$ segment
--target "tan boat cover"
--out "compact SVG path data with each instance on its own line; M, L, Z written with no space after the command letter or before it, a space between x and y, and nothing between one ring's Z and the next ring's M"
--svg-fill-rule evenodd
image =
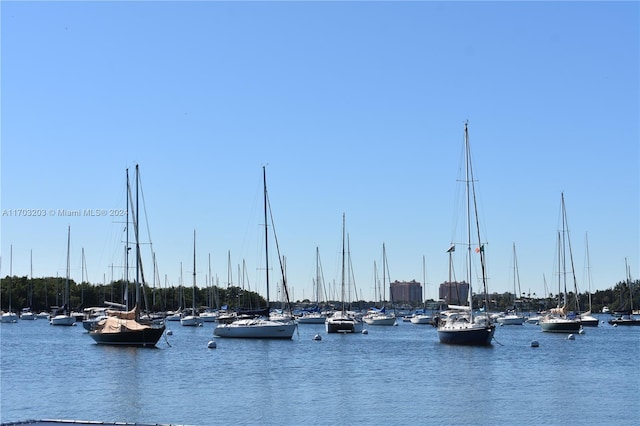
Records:
M123 311L107 309L107 315L111 317L128 320L135 320L136 318L136 309L135 306L132 310L128 311Z
M150 327L149 326L140 324L134 320L126 319L121 319L114 317L109 317L100 321L98 324L97 330L102 333L117 333L127 331L136 331L145 329Z

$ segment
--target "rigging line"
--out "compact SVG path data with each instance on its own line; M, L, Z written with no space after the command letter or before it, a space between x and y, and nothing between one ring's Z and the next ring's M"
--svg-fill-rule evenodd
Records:
M150 231L148 218L144 193L141 180L141 176L138 176L139 187L139 191L142 199L143 208L145 220L147 230L147 234L149 239L149 244L151 248L152 253L153 251L153 246Z
M482 279L483 287L485 298L485 306L487 306L487 302L486 300L488 291L487 286L486 275L485 254L483 249L483 245L480 234L478 213L476 195L475 183L474 179L473 166L471 161L468 162L470 174L473 203L475 218L475 222L478 242L478 246L480 249L480 262L482 273ZM467 148L468 158L470 159L471 153L468 135L467 127L465 125L465 131L467 142Z
M286 276L279 247L279 243L277 237L274 220L273 219L273 215L269 197L267 192L265 191L270 220L271 220L271 224L273 231L274 238L276 245L276 249L278 256L283 282L284 289L288 307L291 312L291 303L289 295L288 288L286 281Z

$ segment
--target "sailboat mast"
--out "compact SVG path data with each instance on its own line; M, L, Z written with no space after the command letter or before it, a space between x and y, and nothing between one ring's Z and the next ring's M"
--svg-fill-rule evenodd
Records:
M341 283L341 288L342 308L342 312L345 313L345 213L343 213L342 241L342 260Z
M85 268L86 264L85 259L84 247L82 247L81 254L82 258L81 273L81 284L80 282L81 290L81 305L84 305L84 287L83 283L85 282Z
M126 310L129 310L129 285L128 276L129 268L128 264L129 244L129 211L130 213L129 199L130 187L129 172L127 167L126 172L126 192L125 196L126 200L126 208L127 216L125 230L126 231L125 238L125 290L124 296L126 308Z
M269 308L269 268L268 245L268 238L267 205L267 197L266 174L266 168L267 167L263 166L263 184L264 188L263 192L264 200L264 216L265 238L265 261L266 283L266 292L267 296L266 300L267 308Z
M135 298L136 314L140 309L139 304L141 299L140 296L140 286L139 279L140 257L139 234L139 166L140 165L136 164L136 195L135 218L134 227L136 250L136 282L135 280L136 288Z
M152 253L152 260L154 268L153 273L153 279L152 302L152 306L156 307L156 283L158 279L157 274L157 266L155 252L154 250Z
M382 302L383 306L384 308L384 304L386 301L386 255L385 245L383 242L383 275Z
M630 309L630 313L632 316L633 312L633 300L632 293L631 278L630 269L627 262L627 258L625 256L626 281L629 291Z
M422 260L423 260L422 264L423 268L423 294L423 307L426 308L426 264L425 257L423 254ZM426 314L426 310L422 313Z
M30 309L32 307L33 287L33 277L32 258L32 250L30 250L30 277L29 296L29 305Z
M468 132L467 127L467 123L465 123L465 138L466 138L468 165L473 204L475 223L475 227L477 235L480 260L482 284L483 285L484 303L485 310L488 306L488 293L486 277L486 266L484 247L480 235L479 217L478 213L476 196L475 191L475 183L471 159L471 155Z
M571 266L571 270L574 287L575 301L575 308L577 312L580 312L578 293L578 288L577 281L575 273L575 269L572 251L572 247L569 232L568 221L566 215L566 210L564 207L564 197L563 199L564 223L566 224L566 228L567 236L566 235L569 250L569 254Z
M67 256L66 274L65 289L65 296L64 301L66 305L66 312L70 315L70 307L69 286L70 264L70 224L68 227L68 233Z
M469 286L468 293L468 300L470 312L470 323L473 323L472 287L472 262L471 239L471 194L470 181L471 177L470 166L470 151L468 133L468 124L465 122L465 165L466 163L465 172L466 198L467 212L467 277Z
M319 309L320 291L320 275L319 254L319 247L316 247L316 303Z
M562 282L562 276L563 276L562 272L563 268L562 259L562 240L560 231L558 231L558 287L558 302L557 306L559 309L561 302L561 296L562 292L561 288Z
M568 236L567 235L568 231L566 221L566 214L564 198L564 193L561 193L562 209L562 255L563 275L564 297L564 301L565 307L568 302L567 283L566 258L566 245Z
M587 266L588 287L589 291L589 312L591 312L592 308L592 304L591 283L591 275L590 260L588 244L588 233L585 233L585 244L586 248Z
M208 288L209 288L207 300L207 305L211 308L214 304L212 295L213 287L213 279L211 273L211 255L209 252L208 257L208 273L209 277L207 281Z
M193 261L193 279L192 300L192 306L193 310L192 315L195 315L196 311L196 232L194 228L194 239L193 254L194 252Z
M376 300L380 301L382 297L379 297L379 281L377 275L377 265L375 259L374 261L373 269L374 277L374 300Z
M517 297L516 287L517 277L517 269L516 250L515 243L513 243L513 263L514 261L513 268L513 273L514 293L514 309Z
M10 246L10 263L9 284L9 308L8 312L11 313L12 311L12 261L12 243Z

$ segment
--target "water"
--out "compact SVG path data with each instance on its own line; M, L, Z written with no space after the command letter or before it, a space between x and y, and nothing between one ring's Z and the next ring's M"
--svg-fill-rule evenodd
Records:
M174 335L160 340L156 349L104 347L96 345L82 327L51 327L44 319L0 325L1 365L0 421L4 422L48 418L200 425L229 424L245 425L416 424L496 425L586 424L638 425L640 418L640 371L638 367L640 327L613 327L605 323L569 341L564 334L541 333L536 325L497 327L495 343L487 348L440 345L434 327L400 322L396 327L367 327L369 333L352 335L325 334L323 325L300 325L292 341L216 339L217 349L207 348L215 323L208 323L198 328L182 327L177 323L167 323ZM540 347L531 348L531 340L538 340ZM321 334L322 341L313 341L314 334Z

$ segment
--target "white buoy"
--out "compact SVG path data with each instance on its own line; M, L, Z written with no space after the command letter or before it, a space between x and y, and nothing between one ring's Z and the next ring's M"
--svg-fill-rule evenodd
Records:
M613 327L617 327L618 325L616 322L613 326Z
M362 334L368 334L368 330L367 329L363 329L362 332Z
M173 334L172 330L167 330L166 334L170 336L171 335Z
M575 336L573 334L569 334L567 337L568 340L575 340Z
M313 338L313 340L318 341L320 341L322 339L320 335L318 334L316 334Z
M535 340L531 342L531 347L539 347L539 342Z
M579 331L579 335L580 333L581 335L585 333L585 331L582 327Z
M217 345L215 341L211 340L210 342L209 340L207 347L211 349L213 349L217 347Z

